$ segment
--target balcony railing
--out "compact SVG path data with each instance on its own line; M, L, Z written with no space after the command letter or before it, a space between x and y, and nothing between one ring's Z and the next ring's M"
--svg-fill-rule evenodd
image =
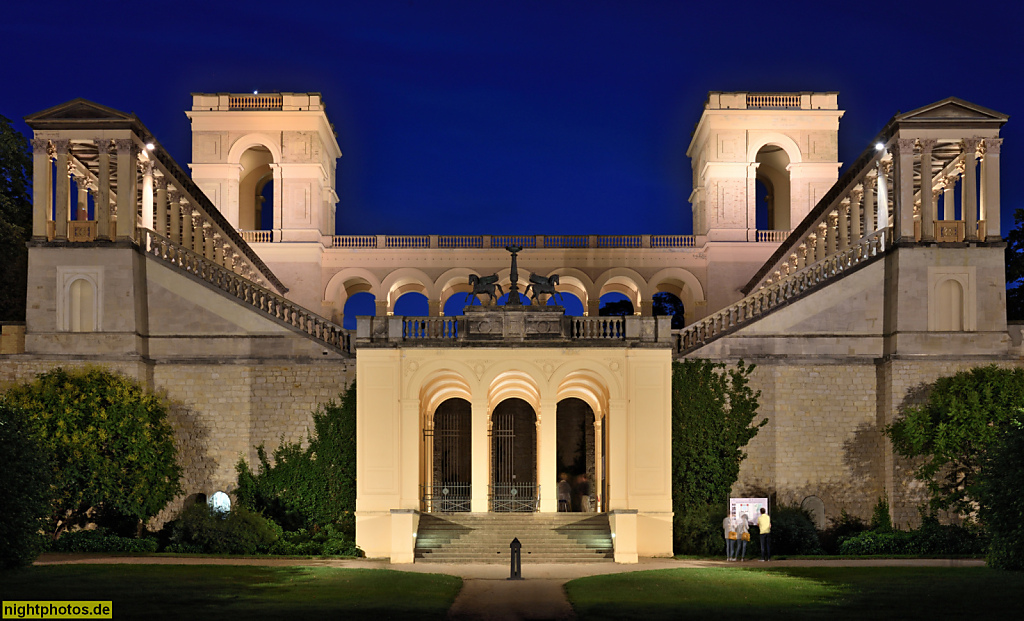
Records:
M472 487L470 483L436 483L432 484L421 485L421 493L422 511L429 513L440 513L467 512L471 511Z
M450 249L474 249L503 248L511 244L532 249L549 248L567 249L616 248L695 248L704 241L692 235L476 235L338 235L333 237L332 247L350 249L383 249L408 250L433 248ZM785 236L785 232L768 231L770 233Z
M526 482L521 482L505 484L493 484L489 486L489 493L490 511L498 513L505 512L535 512L539 509L540 497L540 486L534 483Z
M235 95L230 95L228 99L228 105L230 110L281 110L283 106L283 96L279 93L269 93L271 94Z

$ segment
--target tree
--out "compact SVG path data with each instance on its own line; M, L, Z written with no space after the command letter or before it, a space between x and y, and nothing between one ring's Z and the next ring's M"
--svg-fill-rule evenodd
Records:
M692 538L684 530L705 526L708 505L726 502L731 488L738 478L740 465L747 454L742 450L766 423L767 419L756 422L760 393L749 386L749 377L755 366L741 363L729 369L724 364L696 359L687 359L673 364L672 395L672 463L673 507L676 517L676 542ZM699 526L687 517L689 513L701 514Z
M144 522L157 514L179 491L180 470L165 404L134 381L101 368L78 370L55 369L39 375L33 383L13 387L4 395L8 403L24 409L39 426L42 445L50 457L52 507L48 527L54 539L71 527L95 523L125 534L133 534Z
M9 119L0 115L0 267L0 321L23 321L25 317L27 282L27 250L26 243L30 240L32 232L31 172L32 159L27 140L22 134L14 130Z
M41 444L38 431L33 421L25 411L6 402L0 397L0 470L3 474L0 478L0 533L0 568L11 568L31 563L39 553L42 541L40 534L45 525L45 520L49 513L50 481L47 456Z
M607 302L599 307L599 316L625 316L634 314L634 309L631 301L626 299L624 300L616 300Z
M678 297L670 293L664 292L660 292L653 295L652 300L652 308L654 316L668 315L672 316L671 329L681 329L685 327L684 307Z
M902 457L923 459L914 476L927 484L933 509L952 509L968 515L975 507L979 470L986 451L998 437L1004 426L1024 408L1024 369L1002 369L992 365L963 371L936 381L924 405L904 408L899 419L884 430L892 441L894 449Z
M355 449L356 389L354 380L336 402L332 400L313 413L314 430L305 449L297 442L280 444L273 452L273 462L268 458L264 445L257 446L258 470L254 473L243 459L236 466L238 477L237 498L242 505L252 510L262 512L289 531L304 528L322 528L330 524L339 526L347 536L354 537L355 484L356 478Z
M983 457L975 491L979 505L979 514L991 537L988 565L1001 569L1024 570L1024 519L1024 480L1020 477L1024 467L1024 417L1019 412L1016 417L1006 422L1002 427L990 448Z
M1010 231L1006 237L1005 260L1005 266L1007 293L1007 320L1024 320L1024 209L1017 208L1014 213L1015 228Z

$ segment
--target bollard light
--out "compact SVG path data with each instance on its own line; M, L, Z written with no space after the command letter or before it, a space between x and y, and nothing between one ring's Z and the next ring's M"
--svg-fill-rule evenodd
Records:
M509 580L522 580L521 571L521 544L517 538L514 538L510 544L511 555L510 553L511 564Z

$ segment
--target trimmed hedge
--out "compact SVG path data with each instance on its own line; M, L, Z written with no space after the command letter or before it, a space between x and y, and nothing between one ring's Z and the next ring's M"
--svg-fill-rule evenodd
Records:
M976 527L970 527L940 524L933 518L927 518L919 529L911 531L890 531L886 532L868 531L842 541L839 547L840 555L982 555L989 546L986 534Z
M203 503L186 507L175 521L169 525L170 535L170 544L166 550L172 552L197 552L219 554L236 554L249 555L269 552L271 548L283 535L280 526L258 514L236 505L229 513L219 513Z

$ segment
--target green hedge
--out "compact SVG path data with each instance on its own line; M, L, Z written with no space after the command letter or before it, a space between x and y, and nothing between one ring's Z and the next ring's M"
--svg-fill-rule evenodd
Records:
M986 552L988 542L985 533L976 527L941 525L932 519L927 519L919 529L910 531L890 531L886 532L868 531L841 541L839 547L840 555L980 555Z
M50 550L54 552L95 553L149 553L156 552L158 548L157 540L150 538L136 538L124 537L109 533L103 529L66 532L58 539L51 543Z
M170 541L167 551L176 552L198 552L218 554L243 554L247 555L270 552L271 547L283 536L280 526L258 514L239 506L226 513L219 513L203 503L186 507L175 521L169 525Z

